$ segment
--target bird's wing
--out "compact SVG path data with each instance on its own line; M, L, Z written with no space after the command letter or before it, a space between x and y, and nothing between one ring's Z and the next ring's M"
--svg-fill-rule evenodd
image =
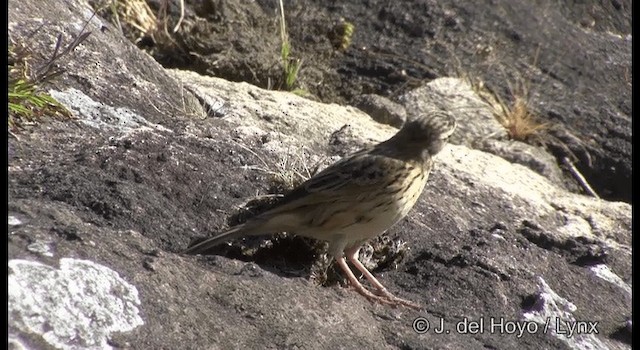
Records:
M311 207L319 204L338 200L340 198L355 196L389 186L396 180L397 174L402 173L401 169L410 166L406 162L384 155L371 153L367 150L363 150L330 166L314 176L290 192L273 208L264 213L264 215L271 215L283 212L298 207Z

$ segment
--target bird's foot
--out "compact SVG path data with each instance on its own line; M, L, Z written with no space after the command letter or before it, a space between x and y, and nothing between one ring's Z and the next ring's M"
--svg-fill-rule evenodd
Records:
M373 303L379 303L395 307L399 306L403 306L411 308L415 310L420 310L422 309L421 305L408 300L397 297L392 294L385 289L379 290L381 289L376 290L376 294L373 293L365 288L361 285L357 286L354 286L357 292L362 295L368 300Z
M416 303L406 299L400 298L392 294L385 289L378 289L377 291L378 297L383 298L387 300L387 304L397 306L404 306L409 307L415 310L421 310L422 306Z

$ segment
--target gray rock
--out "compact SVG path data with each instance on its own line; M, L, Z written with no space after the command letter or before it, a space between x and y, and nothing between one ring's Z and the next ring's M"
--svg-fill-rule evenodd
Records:
M426 306L421 312L373 305L348 288L339 285L321 286L308 279L314 252L280 243L257 248L250 260L231 243L220 255L193 257L179 254L193 238L212 234L227 226L227 221L255 196L268 195L273 174L313 167L320 159L331 157L330 136L347 124L351 136L366 144L388 138L396 129L372 122L368 115L354 108L320 104L289 93L263 90L252 85L201 76L191 72L167 71L124 39L113 28L94 17L88 26L92 33L61 65L67 72L46 87L74 114L74 120L45 118L15 138L9 137L8 211L21 222L8 228L8 261L27 261L38 268L28 271L10 266L10 291L20 287L22 299L10 298L9 343L30 348L75 348L98 344L119 348L446 348L587 348L591 346L626 349L632 346L612 336L631 315L631 205L569 193L530 169L464 145L449 145L440 153L424 193L408 217L387 232L396 246L407 247L401 260L374 272L392 292ZM41 23L46 23L27 43L47 58L60 31L67 41L91 15L85 3L71 0L67 5L29 0L9 3L9 30L12 40L26 40ZM458 332L471 322L499 320L529 322L541 327L554 300L560 309L548 314L561 320L598 320L598 334L588 334L571 344L561 332L524 332L521 337L486 330L482 333ZM102 273L54 280L73 302L57 303L60 311L22 307L52 280L33 278L33 273L61 274L69 261L82 261ZM418 332L412 326L425 320L436 326L442 323L450 333ZM224 101L225 115L208 115L202 101ZM20 320L28 317L65 333L52 340L50 327L24 327ZM30 253L29 244L48 241L50 256ZM85 330L83 337L71 337L68 330ZM75 289L82 276L91 282ZM61 321L60 313L79 316Z
M570 188L577 192L577 187L568 185L556 160L552 155L537 147L518 141L497 140L491 139L484 139L476 145L477 149L494 154L514 163L523 165L543 176L556 185L565 188Z
M375 120L381 123L390 125L395 127L400 128L406 119L406 112L403 106L396 103L385 97L374 94L364 94L358 96L353 99L352 104L368 114Z
M471 147L476 143L487 138L500 139L506 138L507 132L494 117L486 105L465 81L454 78L438 78L399 97L399 101L406 109L409 116L423 114L434 108L447 111L454 116L458 124L456 131L450 139L452 143L464 145Z

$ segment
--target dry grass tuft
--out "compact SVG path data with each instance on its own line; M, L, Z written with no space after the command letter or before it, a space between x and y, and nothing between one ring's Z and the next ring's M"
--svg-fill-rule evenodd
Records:
M514 100L510 106L502 106L498 113L495 113L498 119L505 128L512 139L522 141L526 141L531 137L548 128L548 124L539 122L537 117L532 111L526 99L521 96L515 96Z
M145 46L177 47L178 45L174 38L174 34L181 29L182 22L184 18L184 2L180 0L181 15L176 24L168 23L173 21L168 12L168 8L170 4L168 0L164 0L160 1L157 15L150 7L145 0L107 0L94 6L96 12L108 20L117 27L122 34L137 45L141 46Z
M510 87L511 103L507 104L494 92L488 88L481 82L472 85L478 94L490 107L495 117L506 129L510 138L519 141L530 141L531 138L539 136L539 134L550 127L548 123L540 122L538 117L532 110L526 88L522 87L515 90Z

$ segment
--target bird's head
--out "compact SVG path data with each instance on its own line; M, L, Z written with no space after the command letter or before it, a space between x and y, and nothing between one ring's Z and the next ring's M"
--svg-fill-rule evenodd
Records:
M417 152L424 157L423 152L427 151L430 156L433 156L442 150L448 139L454 133L456 126L456 120L449 114L440 110L434 110L417 117L408 119L403 125L400 131L389 141L393 141L397 146L402 148L409 153L413 153Z

